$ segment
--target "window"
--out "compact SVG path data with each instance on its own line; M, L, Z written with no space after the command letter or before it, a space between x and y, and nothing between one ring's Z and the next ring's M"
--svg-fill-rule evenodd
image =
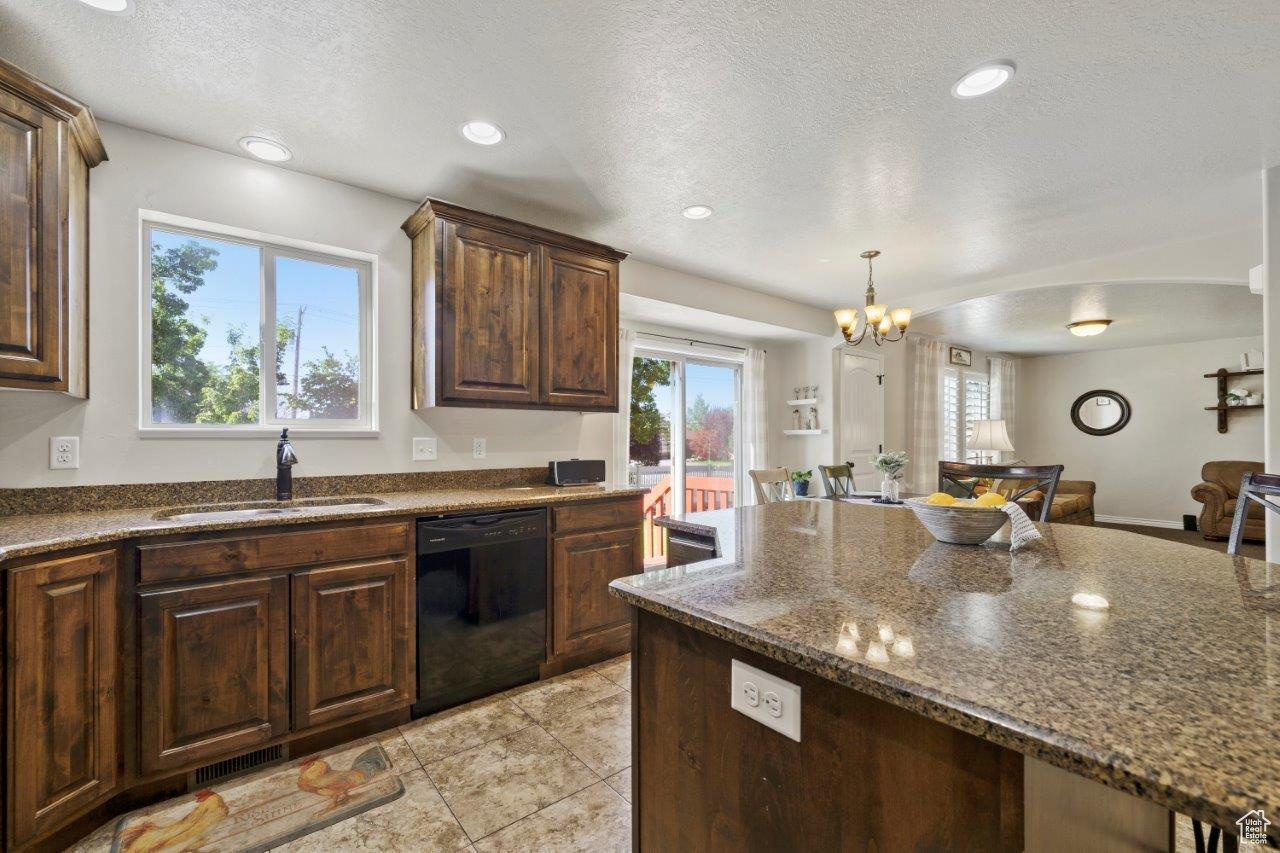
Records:
M373 269L372 256L250 234L153 214L143 220L145 309L141 426L144 431L255 432L287 426L305 431L368 432L376 429L372 344Z
M965 370L947 369L944 374L942 383L941 420L942 429L941 446L941 456L946 461L981 462L984 454L966 449L972 435L974 421L989 419L990 398L988 380L985 374Z

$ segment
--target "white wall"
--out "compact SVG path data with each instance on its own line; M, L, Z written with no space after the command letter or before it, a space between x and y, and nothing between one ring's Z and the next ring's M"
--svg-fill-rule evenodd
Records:
M111 159L91 172L90 400L80 401L42 392L0 391L0 488L257 477L273 474L273 439L141 439L137 431L140 292L138 210L149 209L378 255L380 325L375 334L379 358L380 434L374 438L319 439L297 433L298 476L541 465L556 457L608 458L614 415L466 409L436 409L414 414L409 405L410 307L409 285L410 245L399 226L415 208L414 203L104 122L101 130ZM718 301L738 297L753 305L760 295L628 259L621 267L621 285L627 291L633 282L645 293L714 294ZM54 435L81 436L81 467L76 470L48 470L48 438ZM411 438L437 435L440 460L429 463L411 460ZM487 459L472 460L472 437L487 438ZM792 311L772 297L756 308ZM796 323L816 309L795 306Z
M1180 525L1183 514L1198 514L1200 507L1188 494L1200 478L1200 467L1209 460L1263 460L1263 417L1257 409L1231 415L1227 434L1217 433L1215 414L1203 408L1216 402L1216 383L1202 376L1221 367L1238 370L1240 352L1263 345L1260 336L1023 359L1019 381L1017 455L1032 464L1065 464L1064 478L1096 481L1095 514ZM1097 389L1115 390L1131 401L1132 419L1125 428L1112 436L1091 436L1077 430L1070 421L1070 406L1080 394ZM1261 391L1259 379L1239 383Z
M837 377L833 352L845 346L843 338L834 325L834 320L829 320L833 332L829 337L815 337L811 340L777 347L779 357L770 376L767 392L769 397L770 465L798 469L813 469L817 481L816 466L837 463L835 442L833 394ZM877 347L864 341L858 351L883 357L884 378L885 449L902 449L906 447L907 424L906 403L909 393L910 375L907 367L906 342ZM793 387L807 385L819 385L819 424L828 431L819 436L786 436L782 431L791 427L792 407L785 405L785 401L792 398ZM860 468L867 460L853 460Z

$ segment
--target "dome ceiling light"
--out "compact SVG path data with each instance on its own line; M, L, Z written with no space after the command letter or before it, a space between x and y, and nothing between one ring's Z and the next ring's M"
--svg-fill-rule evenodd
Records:
M1096 336L1104 332L1108 328L1112 321L1108 319L1099 319L1095 320L1090 320L1073 322L1067 325L1067 329L1074 335L1080 337Z

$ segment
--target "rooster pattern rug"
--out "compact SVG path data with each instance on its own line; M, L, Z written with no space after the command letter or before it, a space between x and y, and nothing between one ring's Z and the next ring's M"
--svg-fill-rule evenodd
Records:
M366 739L201 790L191 795L133 812L117 821L111 853L154 853L161 851L264 851L400 797L405 790L386 753L375 739Z

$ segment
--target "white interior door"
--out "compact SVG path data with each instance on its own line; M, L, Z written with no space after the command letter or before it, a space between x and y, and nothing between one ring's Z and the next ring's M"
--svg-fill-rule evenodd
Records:
M837 461L853 463L855 488L870 490L878 488L881 477L870 465L870 456L883 450L884 431L883 376L882 361L876 357L842 350L837 353L838 375L838 399L836 403L836 445Z

